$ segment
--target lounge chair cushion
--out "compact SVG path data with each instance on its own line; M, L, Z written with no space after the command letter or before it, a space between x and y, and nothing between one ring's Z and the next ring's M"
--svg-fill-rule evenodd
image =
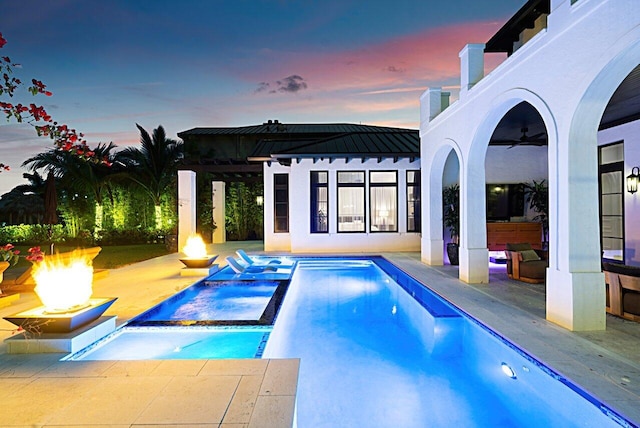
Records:
M528 250L524 250L520 252L521 257L523 261L527 261L540 260L540 258L536 252L532 249Z
M630 313L636 315L640 315L640 293L632 291L623 291L623 304L624 312Z

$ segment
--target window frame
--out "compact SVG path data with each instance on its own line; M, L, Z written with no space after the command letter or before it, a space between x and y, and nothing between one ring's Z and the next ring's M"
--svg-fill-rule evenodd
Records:
M274 220L273 224L274 228L274 233L289 233L290 220L289 207L289 173L273 173L273 212ZM278 201L278 190L286 190L286 201ZM277 214L279 205L284 205L285 207L286 215L278 216ZM287 229L281 231L278 225L278 220L282 220L284 217ZM286 177L286 184L278 184L278 177Z
M399 197L398 192L398 170L369 170L369 229L370 233L398 233L399 228L398 225L398 201ZM383 229L385 230L374 230L373 219L379 216L374 216L374 210L377 208L373 206L373 194L374 190L380 188L393 188L395 191L393 227L395 228L391 230ZM394 182L374 182L371 176L377 173L393 173L395 178Z
M626 263L626 254L625 210L625 201L626 183L624 153L624 141L620 140L609 144L598 146L598 192L600 239L600 247L602 258L610 261ZM603 212L603 207L602 200L604 195L614 195L621 194L621 212L620 216L621 226L621 237L607 236L604 235ZM621 176L621 187L620 192L610 193L603 194L602 175L613 172L619 172ZM622 255L621 253L622 260L607 258L604 257L604 247L603 242L605 238L612 239L621 239ZM610 147L615 145L621 145L623 159L618 161L606 163L602 164L602 149ZM615 217L615 215L607 215L607 217Z
M329 171L325 170L312 170L309 175L310 183L310 234L322 234L329 233L329 210L330 206L329 185ZM321 201L318 198L318 189L322 188L326 189L326 200L323 201L326 207L326 211L324 216L325 222L325 230L317 230L319 214L318 207ZM326 180L323 184L319 180L319 175L324 173L326 176ZM314 176L316 177L314 181Z
M419 169L417 170L406 170L406 200L407 204L406 217L406 228L408 233L421 233L421 173ZM410 229L410 207L413 207L413 220L414 227ZM410 189L415 187L413 195L417 197L412 200L410 198ZM410 173L414 173L415 180L410 182L409 178Z
M336 178L337 194L336 198L337 204L336 217L337 233L366 233L367 217L367 194L366 189L367 185L366 180L367 179L365 170L345 170L341 171L336 171ZM363 226L363 230L341 230L341 225L344 224L340 222L341 207L340 200L340 188L362 188L363 200L362 212L364 217L362 222ZM340 173L361 173L363 181L360 183L340 183Z

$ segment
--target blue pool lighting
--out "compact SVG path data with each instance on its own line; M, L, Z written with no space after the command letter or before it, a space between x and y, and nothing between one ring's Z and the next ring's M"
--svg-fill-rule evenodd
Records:
M503 362L502 361L501 366L502 372L507 376L512 379L516 379L517 377L514 371L507 363Z

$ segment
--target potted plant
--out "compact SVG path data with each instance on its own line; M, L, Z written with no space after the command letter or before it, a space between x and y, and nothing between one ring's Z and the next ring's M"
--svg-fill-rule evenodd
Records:
M447 245L447 252L449 259L451 265L459 265L459 260L458 256L459 252L459 192L460 189L458 184L454 184L443 189L443 225L449 230L451 241Z
M523 183L525 196L525 201L529 203L530 208L538 214L532 219L541 223L543 234L542 238L543 242L543 249L547 249L548 223L548 187L545 178L538 182L534 180L530 183Z

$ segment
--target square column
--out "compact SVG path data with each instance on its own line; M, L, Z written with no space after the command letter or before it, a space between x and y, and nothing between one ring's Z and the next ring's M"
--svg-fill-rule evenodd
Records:
M196 233L196 175L195 171L181 170L178 173L178 251L181 251L190 235Z
M488 263L489 257L487 248L471 249L460 246L459 249L459 280L470 284L489 283L489 272Z
M546 305L546 319L572 331L601 331L606 329L606 314L605 305L606 299L604 274L600 272L565 272L554 269L548 267L547 272Z
M212 184L212 204L213 220L216 227L213 233L212 239L212 243L226 243L225 210L225 200L226 182L214 181Z
M468 91L484 77L484 44L467 44L459 54L461 71L461 76L460 99L463 99Z

